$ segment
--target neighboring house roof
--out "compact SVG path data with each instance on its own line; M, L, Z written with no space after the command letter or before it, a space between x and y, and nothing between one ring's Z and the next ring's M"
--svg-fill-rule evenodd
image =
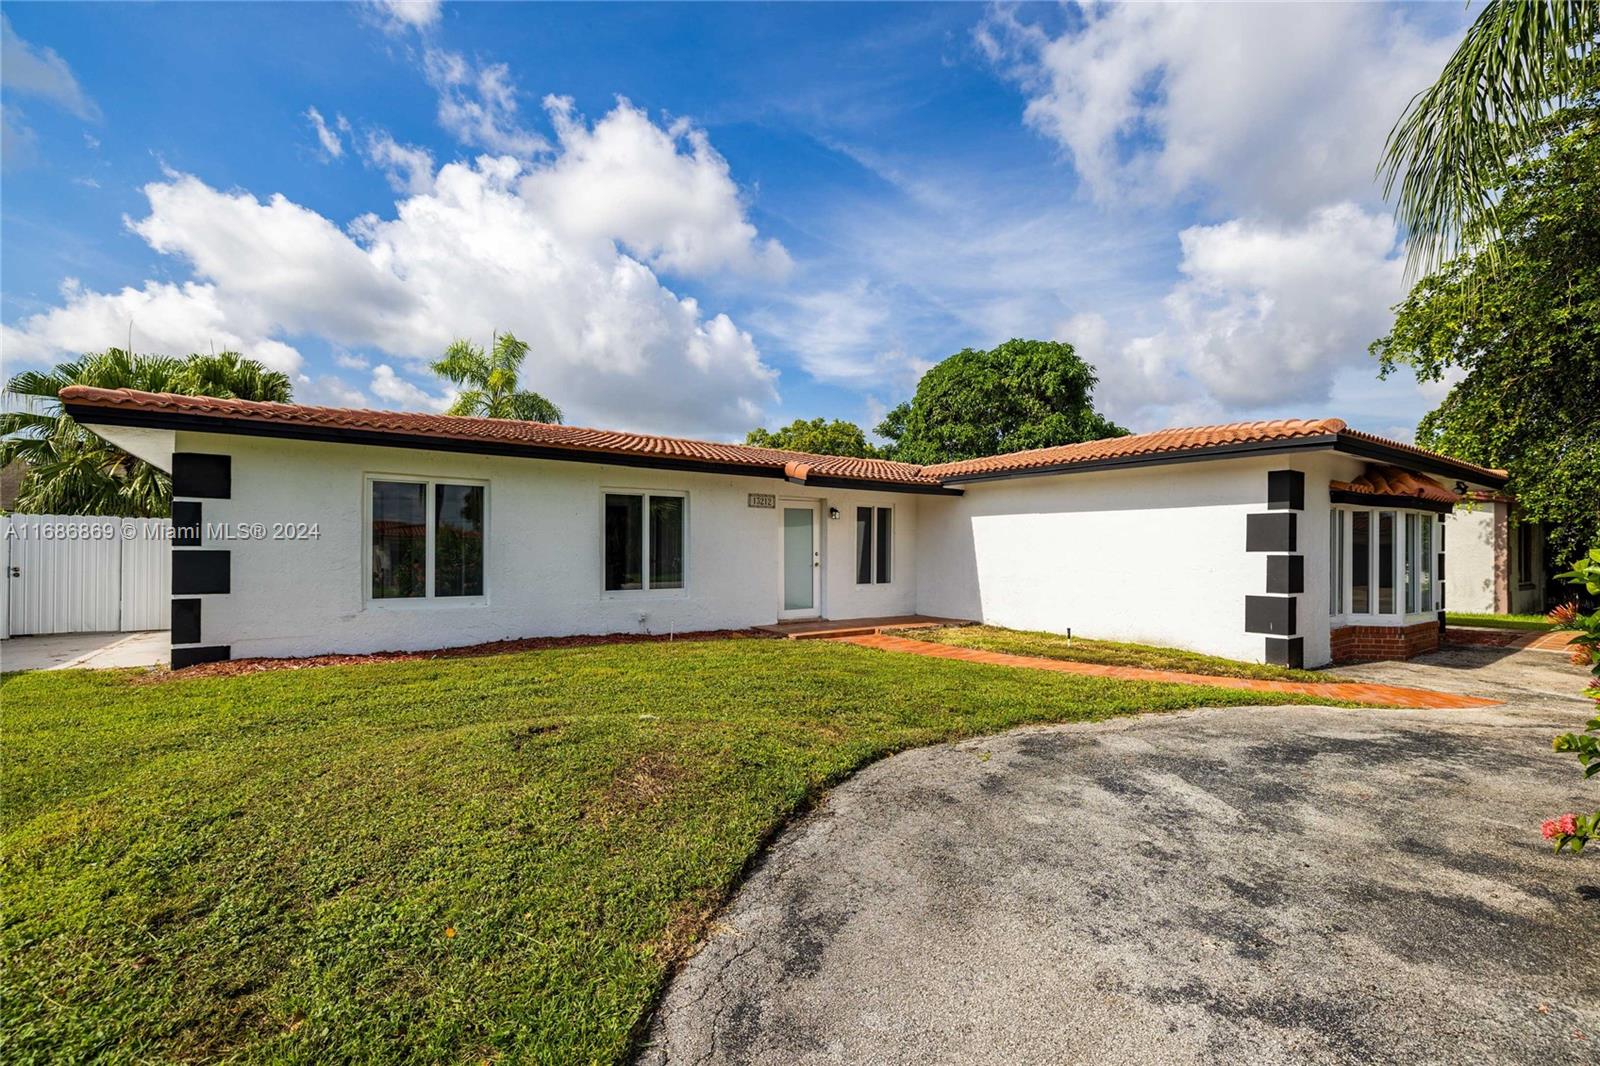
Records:
M1400 501L1421 500L1453 508L1463 497L1425 476L1415 475L1396 467L1369 464L1361 476L1350 482L1332 481L1329 485L1330 494L1350 496L1371 496L1377 500Z
M769 476L821 486L874 487L898 491L950 493L962 482L1153 463L1198 460L1248 452L1282 452L1308 448L1326 448L1499 488L1506 472L1475 466L1423 449L1351 430L1339 419L1266 421L1168 430L928 466L883 460L822 455L679 438L521 421L271 403L72 386L59 394L70 415L85 424L122 425L510 455Z

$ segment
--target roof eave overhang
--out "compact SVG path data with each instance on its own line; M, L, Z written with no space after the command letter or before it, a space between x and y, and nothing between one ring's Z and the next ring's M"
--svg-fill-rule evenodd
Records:
M1330 502L1368 507L1384 507L1428 512L1447 516L1455 510L1455 504L1414 496L1355 492L1344 490L1329 490Z
M474 440L328 426L310 426L104 406L63 401L66 413L80 424L137 427L229 435L487 455L651 469L658 469L786 480L782 467L768 468L679 457L595 452L509 442ZM961 495L961 490L936 485L831 477L808 477L805 485L944 496Z
M946 476L941 479L947 484L957 484L1098 471L1113 469L1205 461L1242 455L1272 454L1331 448L1337 444L1337 435L1329 434L1288 440L1237 443L1162 453L1116 457L1059 464L1015 470Z
M1466 495L1465 485L1477 485L1496 490L1504 487L1508 479L1504 476L1496 475L1474 465L1439 456L1428 455L1341 433L1334 446L1336 451L1415 471L1442 475L1464 483L1457 495Z

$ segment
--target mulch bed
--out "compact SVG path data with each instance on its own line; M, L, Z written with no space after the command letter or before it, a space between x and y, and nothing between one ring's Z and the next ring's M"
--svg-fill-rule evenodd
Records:
M416 652L389 651L363 654L338 654L291 658L250 658L195 665L178 670L153 670L141 676L144 681L158 681L213 677L229 677L274 670L293 670L318 667L397 661L408 661L487 656L528 651L601 645L732 639L775 639L771 635L752 630L712 630L670 634L616 634L516 639Z

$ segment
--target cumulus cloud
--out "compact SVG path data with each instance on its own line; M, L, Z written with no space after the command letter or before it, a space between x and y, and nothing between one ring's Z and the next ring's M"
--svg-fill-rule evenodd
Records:
M451 394L434 395L427 392L413 382L402 377L388 364L380 364L373 368L370 385L373 392L379 398L403 409L413 410L418 409L442 411L449 407L453 399Z
M1291 215L1341 199L1373 197L1373 171L1390 126L1414 93L1432 82L1460 33L1427 34L1378 4L1227 4L1165 5L1115 4L1082 9L1077 25L1054 37L1008 10L997 11L980 30L979 42L1021 82L1027 94L1025 119L1068 151L1078 174L1099 199L1196 193L1230 210Z
M392 33L401 33L409 30L426 31L439 23L442 10L442 0L368 0L368 7L381 27Z
M570 98L546 97L545 104L559 139L560 154L553 164L529 175L527 194L540 203L564 206L554 217L570 235L580 239L615 238L656 268L680 274L703 274L730 268L781 276L791 265L785 249L775 240L759 241L755 227L746 220L728 165L703 132L683 120L663 129L623 98L609 114L591 126L574 114Z
M316 107L312 106L307 109L305 116L312 124L325 160L339 159L344 153L344 145L339 131L348 131L350 127L348 121L341 115L336 116L335 122L331 127Z
M1347 202L1314 211L1303 224L1231 220L1216 225L1191 227L1181 232L1181 277L1162 301L1163 322L1157 331L1118 338L1100 315L1082 313L1059 326L1058 335L1074 343L1099 368L1104 386L1100 394L1117 414L1137 419L1139 411L1154 407L1217 412L1292 403L1325 404L1341 371L1358 368L1371 373L1365 346L1389 325L1389 308L1404 292L1403 261L1393 220Z
M419 194L431 191L434 171L433 158L427 150L418 146L398 144L386 131L373 131L368 134L363 145L362 154L367 163L383 172L391 187L398 193Z
M761 330L784 339L804 368L815 379L832 383L910 391L931 364L908 353L891 314L891 303L864 279L840 288L796 293L757 313L752 320Z
M524 127L521 122L517 88L505 63L477 65L460 53L430 46L425 50L423 68L428 82L439 94L437 116L440 126L463 144L526 159L550 147L544 138Z
M138 348L190 352L213 340L297 372L301 356L284 338L315 337L346 348L383 353L369 389L390 403L438 404L439 396L409 379L459 336L486 342L493 330L512 330L532 345L523 381L554 399L577 421L680 432L737 433L749 427L776 398L775 372L763 362L752 337L728 318L670 290L631 247L649 248L653 259L728 270L761 269L765 249L734 196L720 198L720 215L690 196L699 186L684 185L685 210L704 232L683 232L662 216L649 223L624 212L575 232L569 220L595 208L567 183L542 180L562 159L541 164L488 156L442 166L427 189L399 199L391 217L363 216L345 227L285 197L215 189L193 175L171 174L145 188L151 211L128 225L154 249L188 263L194 278L182 284L155 282L106 294L69 284L56 308L19 320L4 333L6 356L39 359L124 342L132 320ZM634 157L636 167L665 166L662 185L680 187L682 165L713 166L690 142L677 143L676 159L647 153ZM619 172L615 181L649 183ZM743 234L748 245L741 249L729 234ZM727 180L719 158L713 173Z

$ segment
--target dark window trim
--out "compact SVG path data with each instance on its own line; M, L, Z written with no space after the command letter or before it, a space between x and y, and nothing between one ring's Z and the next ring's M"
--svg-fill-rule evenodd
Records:
M1340 490L1329 490L1330 503L1373 509L1395 509L1436 514L1443 516L1452 513L1455 505L1425 500L1414 496L1370 494Z

